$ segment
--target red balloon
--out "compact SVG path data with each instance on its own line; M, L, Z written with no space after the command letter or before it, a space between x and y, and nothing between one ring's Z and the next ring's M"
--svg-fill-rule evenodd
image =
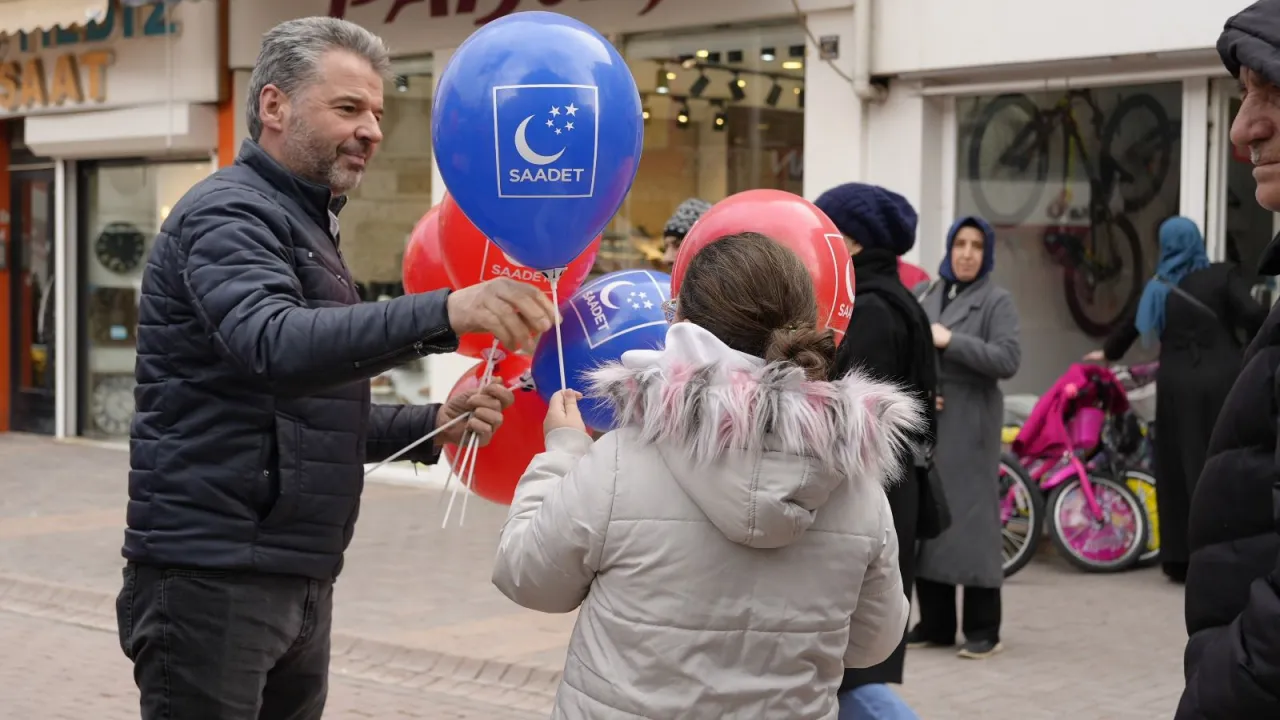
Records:
M456 352L465 356L480 359L485 359L485 352L493 349L494 336L486 333L473 333L464 335L459 338L459 344ZM498 351L503 355L511 355L510 351L499 344Z
M445 268L441 252L439 225L439 205L428 210L413 229L404 255L402 269L402 280L407 293L414 294L451 287L451 282Z
M540 272L515 262L484 236L464 214L447 193L441 205L441 246L444 266L455 287L461 288L499 277L508 277L538 287L550 299L552 295L550 283ZM591 272L602 238L598 236L564 271L559 281L557 291L560 299L566 299L575 292Z
M504 421L487 446L478 449L473 465L472 491L483 498L499 504L511 505L517 483L534 457L545 450L543 428L548 407L535 390L515 389L515 403L504 412ZM508 384L531 369L531 358L521 355L509 355L495 364L494 377L504 379ZM478 364L458 381L450 392L450 398L477 388L485 366L483 362ZM456 445L445 445L444 455L451 466L460 469L454 459L461 459L462 452Z
M808 269L816 289L819 325L835 331L838 340L846 331L854 306L855 284L852 263L841 233L831 220L813 204L794 194L774 189L758 189L737 193L717 203L696 222L680 246L673 268L671 288L673 296L678 296L683 276L692 257L707 245L724 236L748 231L766 235L796 253Z
M921 284L930 282L930 276L924 269L911 263L908 263L899 258L898 263L898 276L903 285L909 289L913 289Z
M440 233L440 204L431 208L415 227L406 250L402 271L403 282L407 293L419 293L454 286L446 270L441 252ZM459 338L458 353L483 360L485 351L492 348L493 336L486 334L468 334Z
M514 262L484 236L460 209L450 194L446 193L440 207L441 248L444 266L454 288L462 288L498 277L508 277L537 287L550 299L552 295L550 283L540 272ZM562 301L572 295L590 273L601 243L601 237L597 237L566 269L559 280L557 291L558 299ZM485 333L462 336L457 353L483 359L483 352L492 348L493 336ZM505 354L512 354L505 348L499 348Z

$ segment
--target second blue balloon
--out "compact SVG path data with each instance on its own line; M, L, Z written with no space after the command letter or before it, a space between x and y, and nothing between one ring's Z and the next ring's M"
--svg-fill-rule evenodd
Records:
M586 393L588 373L603 364L619 360L625 351L641 349L661 349L669 326L662 304L670 298L670 275L648 270L625 270L604 275L583 286L561 306L565 375L568 387ZM540 395L547 400L561 388L555 334L552 330L541 337L533 355L532 376ZM579 406L587 426L599 431L607 431L615 427L615 417L606 403L587 398Z

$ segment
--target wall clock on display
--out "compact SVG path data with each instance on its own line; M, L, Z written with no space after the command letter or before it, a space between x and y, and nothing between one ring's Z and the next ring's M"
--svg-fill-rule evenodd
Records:
M135 382L134 376L129 374L99 375L95 380L91 395L90 414L95 427L103 434L111 436L123 436L129 434L131 421L135 410L134 392Z
M116 274L127 274L137 269L142 261L145 248L145 238L141 231L131 223L114 222L106 225L98 236L94 245L95 255L101 265Z

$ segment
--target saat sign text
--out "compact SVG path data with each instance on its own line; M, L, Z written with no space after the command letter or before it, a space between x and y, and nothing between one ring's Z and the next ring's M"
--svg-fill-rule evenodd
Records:
M87 101L101 103L105 101L106 70L114 58L109 50L96 50L80 54L66 53L53 58L52 68L40 57L30 58L23 62L13 61L0 63L0 110L11 112L21 109L41 108L80 104Z

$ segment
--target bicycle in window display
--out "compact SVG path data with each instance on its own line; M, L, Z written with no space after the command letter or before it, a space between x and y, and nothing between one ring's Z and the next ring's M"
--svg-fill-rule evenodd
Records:
M1053 153L1061 151L1061 190L1045 209L1048 222L1042 239L1047 251L1063 267L1064 289L1069 312L1079 328L1093 336L1105 336L1138 299L1143 285L1143 257L1138 234L1127 215L1138 212L1158 197L1168 174L1180 129L1156 98L1147 94L1122 95L1111 112L1104 112L1090 90L1068 90L1053 106L1041 107L1025 94L1006 94L995 97L980 110L967 149L968 173L977 210L995 225L1019 225L1039 207L1048 184ZM1071 180L1082 172L1087 176L1089 196L1083 206L1074 199ZM1086 126L1090 137L1097 139L1095 159L1085 141ZM1078 116L1081 107L1088 110L1087 127Z

